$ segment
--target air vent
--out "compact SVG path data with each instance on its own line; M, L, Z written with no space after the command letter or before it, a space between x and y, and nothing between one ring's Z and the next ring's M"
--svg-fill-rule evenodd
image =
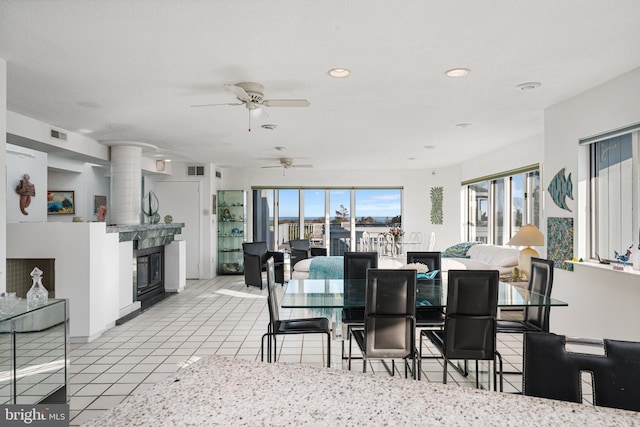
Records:
M216 178L221 178L222 176L221 172L217 170L216 169L215 174Z
M188 175L191 176L204 176L204 166L188 166Z
M53 129L51 129L50 132L50 136L53 138L65 141L67 141L67 134L64 133Z

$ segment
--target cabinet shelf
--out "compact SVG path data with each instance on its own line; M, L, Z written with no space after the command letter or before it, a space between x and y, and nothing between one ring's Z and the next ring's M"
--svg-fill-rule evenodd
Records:
M242 244L246 239L247 226L246 217L246 192L242 190L220 190L218 194L218 259L217 266L218 274L244 274L243 250Z

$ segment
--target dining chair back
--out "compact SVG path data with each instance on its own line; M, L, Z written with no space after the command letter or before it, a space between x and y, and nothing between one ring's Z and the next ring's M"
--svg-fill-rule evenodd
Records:
M423 307L419 307L416 311L417 328L442 328L444 325L444 310L439 308ZM441 279L442 275L441 268L441 252L414 252L407 252L407 264L416 263L420 263L426 265L430 271L439 270L434 279Z
M350 334L349 369L351 365L351 337L355 340L363 355L363 372L366 372L367 359L402 359L405 363L405 375L407 375L407 360L412 359L412 374L415 378L420 365L416 353L415 334L416 282L416 270L369 269L367 273L366 288L364 329L352 329ZM392 366L391 374L396 372Z
M496 348L496 325L499 279L499 270L449 270L444 329L422 331L440 350L445 360L443 372L443 382L447 383L447 367L449 360L476 360L476 385L479 386L477 372L478 366L477 361L482 360L493 361L494 367L493 376L495 389L497 385L496 379L498 371L496 357L499 361L500 381L500 390L502 390L502 359Z
M343 256L344 270L344 279L366 279L367 275L367 270L371 268L377 268L378 264L378 252L345 252Z
M267 259L267 271L268 307L270 320L268 325L267 332L262 336L261 347L261 360L264 361L264 342L267 338L268 357L266 361L270 362L277 359L277 343L276 336L281 335L306 334L325 334L327 339L327 367L330 367L331 357L331 331L329 320L324 317L307 318L289 319L281 320L279 316L279 305L275 285L275 267L273 258Z
M550 297L553 285L554 261L535 257L531 259L531 269L528 288L531 292L544 295L546 297ZM545 332L549 332L550 306L540 306L530 307L526 306L524 310L524 321L533 327Z
M593 345L593 340L586 341L566 338L565 336L542 332L526 332L524 339L524 360L523 391L525 395L582 403L582 372L592 373L592 383L593 404L627 410L640 411L640 343L636 342L603 339L604 354L589 354L583 350L578 353L566 351L567 344Z

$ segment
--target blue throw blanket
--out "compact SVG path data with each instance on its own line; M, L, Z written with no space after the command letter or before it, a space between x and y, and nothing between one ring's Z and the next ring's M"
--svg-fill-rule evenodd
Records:
M343 277L344 262L342 256L321 256L312 258L309 267L309 279L342 279Z

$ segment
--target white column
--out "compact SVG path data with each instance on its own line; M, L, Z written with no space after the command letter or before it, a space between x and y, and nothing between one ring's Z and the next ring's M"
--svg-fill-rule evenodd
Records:
M109 203L110 217L112 222L118 225L133 224L140 224L141 204L141 182L142 176L141 167L142 147L133 145L137 143L132 142L130 146L125 143L120 143L111 145L111 187L110 191L111 195L111 200Z

